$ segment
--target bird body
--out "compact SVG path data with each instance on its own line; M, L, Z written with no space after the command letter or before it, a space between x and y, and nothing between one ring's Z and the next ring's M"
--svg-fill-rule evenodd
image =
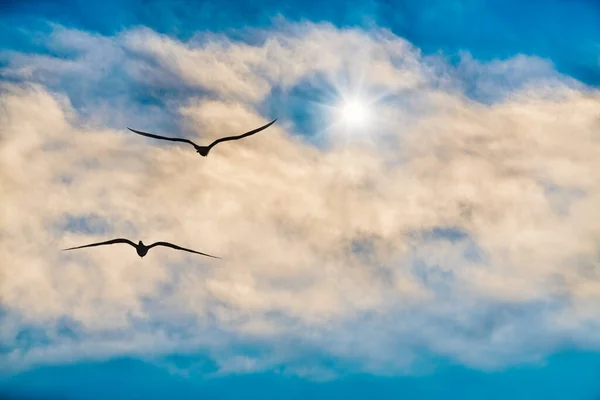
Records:
M141 240L136 244L131 241L127 239L121 238L117 238L109 241L94 243L86 245L64 249L63 251L79 249L89 247L93 247L103 245L107 245L119 243L123 243L128 244L135 248L137 253L141 258L145 256L151 248L157 246L161 246L173 248L173 249L185 251L210 257L219 259L221 257L216 257L208 254L185 248L166 242L156 242L148 246L144 244Z
M211 148L207 146L195 146L196 152L200 154L201 156L206 157L208 154Z
M136 247L136 251L138 255L142 258L148 253L149 249L150 248L142 243L141 239Z
M212 148L219 143L226 141L237 140L250 136L259 132L267 128L277 121L277 118L267 124L262 126L258 128L237 136L233 136L225 137L213 141L210 145L206 146L200 146L188 139L168 137L152 134L147 132L139 131L131 128L127 128L133 132L140 135L156 139L179 142L187 143L192 145L195 149L201 156L206 157Z

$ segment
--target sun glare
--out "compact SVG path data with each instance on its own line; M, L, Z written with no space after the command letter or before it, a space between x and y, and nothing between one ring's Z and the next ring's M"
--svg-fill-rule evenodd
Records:
M358 100L352 100L344 103L341 107L341 116L344 121L348 124L354 127L358 127L363 126L367 123L369 115L369 111L367 106L362 102Z

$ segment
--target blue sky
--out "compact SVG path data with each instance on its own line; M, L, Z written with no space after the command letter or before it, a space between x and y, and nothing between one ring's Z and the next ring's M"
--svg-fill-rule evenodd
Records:
M197 377L186 377L170 374L152 365L129 359L112 360L106 363L44 368L28 373L17 379L20 387L30 386L20 390L37 398L72 395L87 399L116 398L138 398L178 396L182 397L237 398L250 395L257 398L274 399L285 397L290 399L343 397L362 398L369 396L385 399L402 397L430 399L445 398L478 399L483 397L493 399L515 398L519 399L538 398L558 399L567 398L586 398L593 399L598 396L597 383L600 359L597 355L565 353L551 357L546 366L542 368L520 367L491 374L454 366L441 366L436 373L415 377L381 377L365 375L352 375L329 382L314 382L270 372L251 375L221 377L208 380Z
M552 60L559 71L591 84L600 84L598 69L598 39L600 32L598 25L598 5L594 0L557 1L491 1L475 0L453 1L429 0L417 3L408 1L364 1L357 2L333 1L323 4L316 2L281 2L265 1L246 3L241 2L149 1L112 1L90 4L84 1L71 0L58 3L50 1L5 2L2 46L9 48L31 48L33 44L26 32L18 32L17 27L43 26L45 22L50 21L88 31L109 35L135 25L147 26L158 32L184 39L199 31L223 32L230 33L245 27L269 26L278 15L294 20L327 21L339 26L379 26L387 28L410 41L425 52L444 52L452 56L461 51L468 51L478 60L510 57L516 54L535 55Z
M0 137L1 182L11 195L4 197L1 257L5 259L0 314L0 395L37 399L164 398L306 398L517 398L594 399L600 397L600 231L597 134L600 78L600 5L596 0L550 1L449 1L273 2L121 1L91 2L4 1L0 13L0 121L6 128ZM276 116L280 119L268 133L200 159L189 149L130 136L125 126L205 140L261 124ZM221 265L159 250L140 260L128 249L112 248L66 255L56 249L121 236L150 241L169 239L225 258ZM356 94L370 119L366 125L344 113L342 105Z

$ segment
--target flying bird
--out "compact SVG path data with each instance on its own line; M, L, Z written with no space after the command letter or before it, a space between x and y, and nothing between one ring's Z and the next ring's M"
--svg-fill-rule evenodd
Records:
M137 253L140 257L144 257L148 252L152 248L156 246L162 246L169 247L175 249L203 255L208 257L220 259L220 257L216 257L214 256L178 246L167 242L156 242L148 246L146 245L140 240L138 244L136 244L131 241L127 239L121 238L110 240L71 248L63 249L63 251L78 249L89 247L122 243L128 244L132 246L136 249Z
M128 127L129 130L137 134L148 137L152 138L165 140L178 142L182 142L187 143L193 145L197 152L198 153L203 156L206 157L211 149L217 144L225 141L236 140L253 135L267 128L277 121L277 117L276 119L263 126L240 135L236 136L231 136L218 139L213 142L207 146L199 146L190 140L181 138L176 138L161 136L141 131L136 130Z

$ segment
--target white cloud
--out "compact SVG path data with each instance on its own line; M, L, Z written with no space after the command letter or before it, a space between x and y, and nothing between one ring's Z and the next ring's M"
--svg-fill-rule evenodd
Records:
M287 25L265 34L266 41L254 46L213 37L182 43L145 29L129 31L108 39L59 28L49 43L80 54L67 61L15 54L2 74L24 82L1 87L0 183L3 189L0 236L0 298L11 327L0 330L1 339L15 348L0 359L6 369L90 356L206 349L226 371L282 365L307 376L322 368L300 359L297 351L318 351L373 372L409 371L419 360L416 348L440 353L474 366L492 367L539 358L568 341L588 347L600 345L592 327L599 326L600 277L596 272L600 250L599 94L554 73L545 62L525 57L472 66L454 71L440 59L424 59L409 43L384 31L337 30L329 25ZM165 104L165 113L178 114L180 132L200 141L261 125L272 117L264 112L273 88L287 90L316 77L332 85L362 77L365 88L388 93L379 106L381 122L370 142L348 141L338 131L326 149L302 142L285 119L251 139L217 146L205 160L183 145L166 145L111 128L112 102L102 109L73 107L59 83L86 76L91 94L106 82L102 67L150 92L156 87L182 89ZM59 249L110 237L123 236L146 241L167 240L223 257L223 261L214 261L155 248L142 260L130 248L117 246L61 254ZM495 103L484 105L463 95L461 81L475 68L485 90L508 90ZM91 215L107 220L105 235L87 235L62 229L65 219ZM27 349L16 337L28 326L41 326L50 338ZM227 348L233 343L253 343L269 349L269 357L259 359ZM75 339L61 337L57 322L66 316L75 325ZM507 89L501 82L509 75L528 83ZM134 117L149 124L161 118L154 114ZM428 232L442 226L453 239ZM549 72L547 79L531 73L541 69Z

